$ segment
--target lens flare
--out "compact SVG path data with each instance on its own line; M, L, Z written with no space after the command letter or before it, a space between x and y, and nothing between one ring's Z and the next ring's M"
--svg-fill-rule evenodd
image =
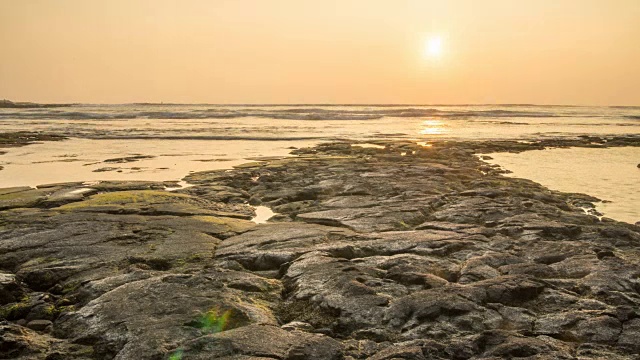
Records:
M181 349L179 349L177 350L169 356L168 360L182 360L184 353L185 352Z
M221 315L219 309L211 309L197 321L196 327L200 328L203 332L210 333L215 333L223 331L228 324L232 311L230 310L224 311Z
M187 325L200 329L204 334L212 334L224 331L228 325L233 311L230 309L223 312L218 308L213 308L203 315L194 321L189 322ZM184 352L183 348L179 348L169 355L168 360L183 360Z

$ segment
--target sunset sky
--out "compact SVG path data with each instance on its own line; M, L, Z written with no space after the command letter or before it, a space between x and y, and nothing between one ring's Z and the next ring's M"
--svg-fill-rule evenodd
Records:
M408 103L412 104L465 103L521 103L603 105L640 105L640 0L461 0L457 1L403 0L146 0L0 0L0 97L18 101L114 103L143 102L222 103Z

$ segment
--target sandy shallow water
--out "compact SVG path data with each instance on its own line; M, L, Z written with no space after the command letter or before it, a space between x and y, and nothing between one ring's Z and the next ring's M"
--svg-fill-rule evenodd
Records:
M293 147L299 148L336 140L361 140L360 147L378 147L376 140L411 140L428 147L435 141L517 140L522 142L536 139L574 137L586 134L594 136L640 134L640 107L601 107L510 105L360 105L354 106L304 105L181 105L137 104L103 105L78 104L62 108L0 109L0 132L26 131L67 136L68 140L4 149L7 153L0 156L0 187L27 186L64 182L114 180L179 181L191 172L230 168L258 157L287 156ZM495 162L514 172L513 176L529 178L553 189L569 192L581 192L612 202L599 204L598 209L608 217L631 222L640 221L640 202L638 193L640 156L637 149L591 149L583 148L524 152L520 154L494 154ZM108 161L112 159L132 157L131 161Z
M0 188L19 186L33 186L62 182L112 180L178 181L192 172L231 168L268 154L270 156L288 156L292 147L302 147L314 145L312 141L269 141L223 140L212 141L196 140L161 140L157 139L139 140L97 140L72 138L64 141L40 143L18 148L8 148L6 154L0 156L0 166L5 167L0 173ZM109 160L137 156L150 156L130 162L114 162Z
M499 165L513 172L505 176L524 178L535 181L551 189L566 192L577 192L591 195L605 201L596 204L597 210L606 216L617 220L632 223L640 221L640 170L637 166L640 161L640 147L615 147L602 149L594 148L551 149L528 151L520 153L497 153L489 154L493 159L486 162Z

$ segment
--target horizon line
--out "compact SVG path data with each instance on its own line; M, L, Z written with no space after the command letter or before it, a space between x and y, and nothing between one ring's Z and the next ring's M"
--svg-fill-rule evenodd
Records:
M112 103L108 102L44 102L16 101L5 99L0 101L7 101L16 104L28 104L50 106L55 106L92 105L137 105L158 106L162 105L169 106L187 105L198 106L206 105L211 106L246 106L250 107L261 106L354 106L388 107L413 106L530 106L549 107L553 106L562 107L639 107L640 105L594 105L572 104L547 104L525 103L421 103L324 103L227 103L187 102L183 103L179 102L116 102Z

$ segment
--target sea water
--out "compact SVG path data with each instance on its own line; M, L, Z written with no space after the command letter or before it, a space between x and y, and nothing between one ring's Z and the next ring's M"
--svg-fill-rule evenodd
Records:
M0 132L33 131L68 136L68 140L31 145L26 147L2 149L7 153L0 156L0 187L4 187L72 181L103 180L179 180L190 172L229 168L259 156L286 156L291 149L341 139L372 141L383 139L402 139L428 143L434 140L472 140L513 139L520 140L588 135L615 135L640 134L640 107L594 107L515 105L374 105L362 106L340 105L211 105L149 104L93 105L79 104L65 107L22 109L0 109ZM640 220L640 202L637 197L639 169L633 167L640 159L636 149L608 149L548 150L518 154L493 155L497 163L513 171L513 175L532 179L557 190L586 193L611 202L601 204L598 208L607 216L630 222ZM146 156L138 161L125 163L105 163L109 158ZM625 204L623 210L616 209L617 204ZM586 164L592 166L581 168L577 164Z
M566 192L573 192L584 193L600 198L602 202L596 203L596 209L608 217L618 220L633 223L640 221L640 169L637 165L640 160L640 147L615 147L602 149L592 148L562 148L528 151L520 153L500 153L488 154L493 158L487 162L498 164L505 169L512 172L506 176L525 178L535 181L551 189Z

